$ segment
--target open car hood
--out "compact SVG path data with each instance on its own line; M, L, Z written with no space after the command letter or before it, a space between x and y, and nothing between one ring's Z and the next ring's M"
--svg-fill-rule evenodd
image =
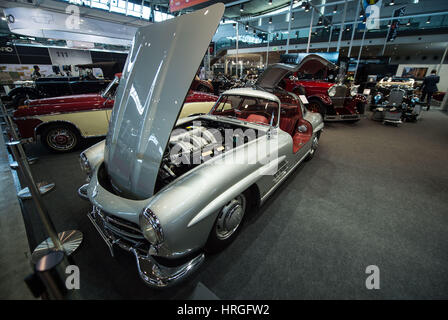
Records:
M309 54L305 56L300 56L296 59L295 64L290 64L280 63L274 64L268 67L258 79L256 85L265 89L275 89L283 78L289 74L297 71L309 74L315 74L319 71L326 68L332 70L337 69L336 65L324 58L316 54Z
M172 129L175 124L192 81L207 48L217 28L226 7L219 3L198 11L162 22L139 28L135 34L118 89L106 140L104 160L111 184L121 196L139 199L149 198L153 195L159 169Z

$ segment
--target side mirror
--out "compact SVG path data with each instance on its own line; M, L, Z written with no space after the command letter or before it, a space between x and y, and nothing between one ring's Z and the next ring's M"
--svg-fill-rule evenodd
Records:
M306 133L308 130L308 128L304 125L300 125L298 128L298 132L302 133Z

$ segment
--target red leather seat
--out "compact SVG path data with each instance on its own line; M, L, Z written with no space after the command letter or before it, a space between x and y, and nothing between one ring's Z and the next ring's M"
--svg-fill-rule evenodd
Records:
M297 106L293 105L284 105L282 107L280 121L280 129L288 133L292 136L293 136L296 125L299 118L299 114L297 108Z
M260 123L269 124L269 122L267 118L261 115L254 114L250 114L245 120L249 122L256 122Z

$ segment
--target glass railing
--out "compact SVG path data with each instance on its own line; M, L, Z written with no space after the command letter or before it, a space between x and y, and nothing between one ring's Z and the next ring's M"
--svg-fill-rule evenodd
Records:
M416 35L435 34L441 34L448 33L448 15L437 15L431 17L427 24L429 16L406 19L401 19L398 31L397 37ZM329 42L331 33L331 41L338 41L340 32L340 26L335 26L331 32L330 26L327 29L323 27L313 28L311 35L311 43ZM303 44L308 42L308 38L309 28L304 28L300 29L292 29L290 35L290 44ZM390 21L380 21L380 29L369 29L366 34L366 39L381 38L385 38L388 32ZM280 31L269 34L269 46L285 45L288 37L288 31ZM238 41L239 48L256 47L262 47L267 45L267 34L259 34L260 38L260 43L252 43L249 41ZM230 40L226 38L221 38L216 43L216 51L224 48L231 49L236 47L236 39ZM350 41L352 37L353 27L354 24L346 24L342 32L342 41ZM354 35L354 40L363 38L364 26L362 23L358 23ZM243 37L246 33L240 31Z

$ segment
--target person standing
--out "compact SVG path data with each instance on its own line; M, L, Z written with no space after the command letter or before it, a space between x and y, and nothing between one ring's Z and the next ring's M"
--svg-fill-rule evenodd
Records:
M422 101L422 104L427 96L427 111L429 111L432 97L433 94L438 91L437 84L440 80L440 77L436 75L437 71L433 68L430 75L424 78L424 79L422 87L422 92L421 103Z
M34 69L31 76L33 78L31 79L36 79L41 77L40 70L39 66L35 65L34 64L33 69Z

